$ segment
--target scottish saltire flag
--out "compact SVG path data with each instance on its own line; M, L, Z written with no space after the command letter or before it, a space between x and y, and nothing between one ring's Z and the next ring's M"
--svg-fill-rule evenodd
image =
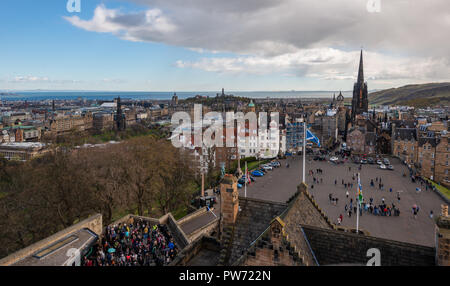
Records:
M317 136L312 133L309 129L306 129L306 140L312 141L312 142L316 143L319 147L321 146L320 141Z

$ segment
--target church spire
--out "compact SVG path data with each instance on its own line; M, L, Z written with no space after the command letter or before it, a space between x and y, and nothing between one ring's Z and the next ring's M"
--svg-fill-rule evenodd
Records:
M357 82L359 82L364 83L364 79L363 66L363 52L361 48L361 50L360 59L358 75L358 79Z

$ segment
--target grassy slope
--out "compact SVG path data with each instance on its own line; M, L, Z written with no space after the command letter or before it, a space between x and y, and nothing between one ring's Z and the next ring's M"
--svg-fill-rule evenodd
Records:
M407 85L402 87L388 89L371 93L370 93L369 98L370 104L394 104L409 105L419 107L424 107L432 105L445 104L450 104L450 83L430 83L428 84Z
M444 195L449 199L450 199L450 190L447 188L434 182L434 181L429 180L431 179L425 179L430 182L431 182L433 186L434 186Z

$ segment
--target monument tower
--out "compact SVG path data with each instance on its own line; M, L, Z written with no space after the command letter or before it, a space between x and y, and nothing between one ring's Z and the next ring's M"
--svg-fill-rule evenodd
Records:
M352 110L351 117L353 123L357 114L361 114L364 112L368 112L368 93L367 84L364 80L363 65L363 54L361 49L360 60L357 82L354 84L353 93L352 106Z

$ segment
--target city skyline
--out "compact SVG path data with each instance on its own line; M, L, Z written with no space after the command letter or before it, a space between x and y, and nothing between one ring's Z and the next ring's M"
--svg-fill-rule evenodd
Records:
M304 91L351 90L356 77L361 45L364 51L366 80L370 83L370 91L410 84L449 81L448 52L450 43L441 36L450 28L450 10L443 0L434 0L432 5L402 1L382 1L380 12L372 12L367 9L367 1L348 0L335 3L328 1L313 4L305 1L248 1L244 4L234 1L223 3L216 1L190 1L181 5L180 1L123 0L119 1L81 1L81 12L70 13L66 8L66 1L47 1L43 3L24 1L3 1L0 5L0 22L5 29L0 31L5 44L0 47L3 63L0 67L0 90L143 91L215 91L223 87L233 91ZM272 15L284 15L281 19Z

